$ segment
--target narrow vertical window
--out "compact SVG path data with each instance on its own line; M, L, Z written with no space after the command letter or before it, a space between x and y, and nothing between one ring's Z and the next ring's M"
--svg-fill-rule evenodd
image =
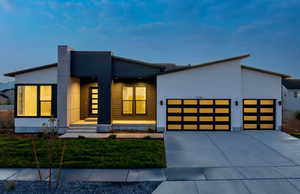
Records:
M133 87L123 87L122 96L122 110L123 114L127 114L129 115L133 114Z
M46 86L40 86L40 116L51 116L52 114L52 108L51 110L52 104L52 86L48 86L44 85Z
M136 110L136 114L146 114L146 87L136 87L135 90L135 100Z
M26 85L28 86L23 85L25 86L17 86L17 116L37 116L37 86L32 86Z

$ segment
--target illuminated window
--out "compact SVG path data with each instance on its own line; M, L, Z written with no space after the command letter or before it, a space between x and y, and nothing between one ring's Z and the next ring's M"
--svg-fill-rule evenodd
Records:
M184 108L184 113L197 113L197 108Z
M201 113L213 113L213 108L200 108L199 111Z
M186 130L197 130L197 125L190 125L186 124L188 125L183 125L183 129Z
M40 115L43 116L51 116L52 98L52 86L40 86Z
M146 114L146 87L136 87L135 90L135 99L136 101L135 100L136 106L136 114Z
M213 105L213 100L200 100L199 103L201 105Z
M215 121L220 122L228 122L229 121L229 117L225 116L224 117L218 116L216 118L215 116Z
M260 100L260 104L263 105L273 105L274 104L274 100Z
M175 99L177 100L168 100L168 105L181 105L181 100L179 100Z
M273 121L273 116L260 116L260 120L263 121Z
M182 121L181 116L168 116L168 121L181 121L181 119Z
M184 105L197 105L197 100L184 100Z
M257 116L244 116L244 120L247 121L256 121L257 120Z
M195 116L185 116L184 119L184 121L197 121L197 117Z
M17 86L17 116L37 116L37 86Z
M215 111L215 113L229 113L229 109L227 108L216 108Z
M133 106L135 105L135 114L146 114L146 87L126 87L128 86L124 87L123 88L122 100L123 104L123 114L132 115L134 110Z
M172 125L168 125L168 129L171 130L181 130L181 125L175 125L177 124L174 125L170 124Z
M260 124L260 128L263 129L273 129L273 124Z
M229 105L229 100L215 100L215 104L218 105Z
M123 92L122 96L123 102L123 114L133 114L133 87L123 87Z
M244 112L247 113L256 113L257 112L257 108L244 108Z
M257 105L257 100L244 100L244 104L247 105Z
M49 117L53 115L52 105L53 103L53 86L51 85L17 85L17 103L17 108L16 113L17 111L17 117Z
M212 130L213 129L213 125L199 125L199 129L202 130Z
M273 113L273 108L260 108L260 112L263 113Z
M168 108L168 113L181 113L181 108Z
M99 88L97 87L91 87L90 90L90 114L97 115L98 113L98 94Z
M257 128L257 124L244 124L244 128L247 129L256 129Z
M205 121L209 122L213 121L213 117L207 116L200 116L199 119L199 121Z
M215 125L215 129L218 130L228 130L229 129L229 125Z

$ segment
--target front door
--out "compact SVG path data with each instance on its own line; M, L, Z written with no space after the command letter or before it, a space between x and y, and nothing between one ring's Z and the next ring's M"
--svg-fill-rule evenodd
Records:
M89 92L89 113L90 115L94 115L94 116L98 115L98 91L99 93L98 87L90 87Z

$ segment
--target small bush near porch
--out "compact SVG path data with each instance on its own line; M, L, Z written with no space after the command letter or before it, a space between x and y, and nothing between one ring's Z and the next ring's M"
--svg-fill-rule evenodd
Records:
M55 153L61 153L63 141L65 141L67 146L65 152L63 168L161 168L166 166L165 162L164 145L163 140L143 139L134 140L102 139L69 139L63 140L59 139L55 139ZM0 168L11 167L36 167L32 149L32 141L30 137L13 136L5 135L0 135ZM47 167L48 163L46 143L45 139L37 138L36 141L37 153L40 160L40 167ZM59 163L60 155L55 156L55 167L59 167Z

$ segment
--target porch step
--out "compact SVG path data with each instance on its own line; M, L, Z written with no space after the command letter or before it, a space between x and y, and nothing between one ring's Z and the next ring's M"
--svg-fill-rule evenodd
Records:
M69 129L68 129L66 133L96 133L96 128L94 129L80 128L71 128Z
M83 120L88 121L97 121L97 118L86 118Z
M88 123L84 124L72 124L71 123L70 128L97 128L97 125L93 123L90 124Z

